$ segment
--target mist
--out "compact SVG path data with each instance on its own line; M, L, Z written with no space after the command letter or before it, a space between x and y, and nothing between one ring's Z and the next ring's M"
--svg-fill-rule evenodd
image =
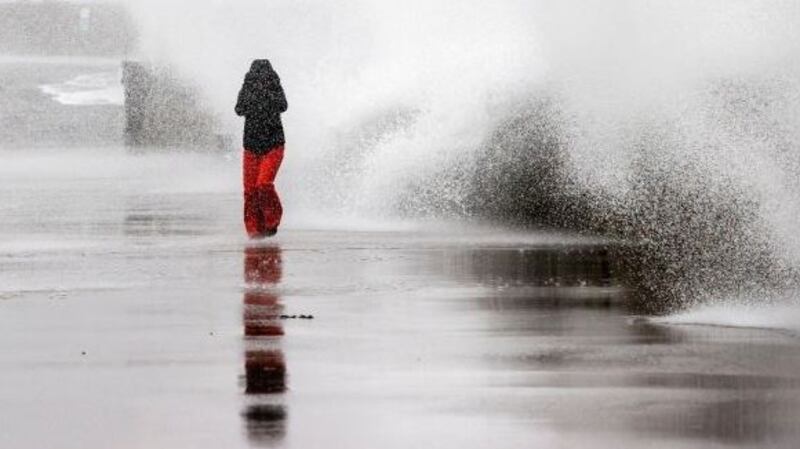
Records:
M1 1L0 40L0 390L3 447L328 447L508 447L796 447L800 437L800 346L800 44L800 3L795 0L385 0L175 0ZM286 146L275 114L285 107L273 73L261 69L242 97L249 130L268 131L242 152L243 121L233 110L251 60L269 58L289 99L282 116Z
M614 191L622 190L632 154L624 148L631 129L645 121L678 119L702 129L706 84L719 79L789 79L797 70L797 4L783 1L639 2L467 2L427 1L395 3L290 1L265 3L253 1L193 3L136 1L128 3L141 30L141 56L170 65L195 84L234 133L240 125L230 110L244 72L253 58L270 57L280 72L291 102L286 118L290 155L285 183L303 180L285 190L291 197L323 181L301 176L321 160L342 190L340 208L357 204L374 212L386 204L386 195L401 191L405 180L430 173L432 167L470 160L492 130L521 98L555 92L572 128L569 153L577 168L576 175L593 186ZM360 167L334 167L325 155L334 151L349 153L370 151ZM379 132L378 142L365 142L361 130L386 116L407 118ZM714 130L695 129L693 139L715 139Z

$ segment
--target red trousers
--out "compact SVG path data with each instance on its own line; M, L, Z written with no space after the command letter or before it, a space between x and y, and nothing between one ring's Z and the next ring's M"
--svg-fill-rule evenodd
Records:
M245 150L243 158L244 214L245 229L250 237L261 237L274 234L280 223L283 211L281 203L274 185L275 179L283 158L284 146L282 145L274 148L264 155L259 155Z

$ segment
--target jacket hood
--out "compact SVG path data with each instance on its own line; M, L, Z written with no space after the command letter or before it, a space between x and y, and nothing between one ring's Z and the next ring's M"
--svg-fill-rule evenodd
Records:
M251 65L250 72L255 74L270 73L274 72L274 71L270 62L268 59L255 59Z

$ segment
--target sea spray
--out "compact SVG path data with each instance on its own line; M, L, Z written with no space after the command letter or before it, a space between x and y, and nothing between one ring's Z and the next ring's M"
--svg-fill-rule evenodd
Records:
M798 143L800 139L800 27L800 7L795 1L767 0L548 2L367 2L280 1L269 3L244 0L235 2L141 1L129 3L142 29L142 57L160 60L197 85L233 131L240 125L228 112L250 58L270 57L281 74L291 103L286 118L289 157L280 182L288 207L357 216L476 217L497 221L573 228L621 237L631 243L621 256L632 283L642 290L646 308L663 311L728 291L758 291L791 285L800 257L800 242L794 231L798 216Z

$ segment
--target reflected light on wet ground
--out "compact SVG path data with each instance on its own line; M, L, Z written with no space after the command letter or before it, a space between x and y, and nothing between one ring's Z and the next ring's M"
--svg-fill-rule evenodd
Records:
M247 243L241 236L239 195L173 191L141 193L136 186L117 185L112 195L99 195L91 181L13 190L0 186L6 220L0 223L0 418L0 447L73 448L110 447L230 448L243 447L441 447L446 448L615 447L795 447L800 440L799 347L794 338L767 330L660 325L637 315L629 308L627 287L618 280L608 246L495 230L462 228L457 232L344 232L286 229L274 240ZM60 201L44 201L49 188Z

